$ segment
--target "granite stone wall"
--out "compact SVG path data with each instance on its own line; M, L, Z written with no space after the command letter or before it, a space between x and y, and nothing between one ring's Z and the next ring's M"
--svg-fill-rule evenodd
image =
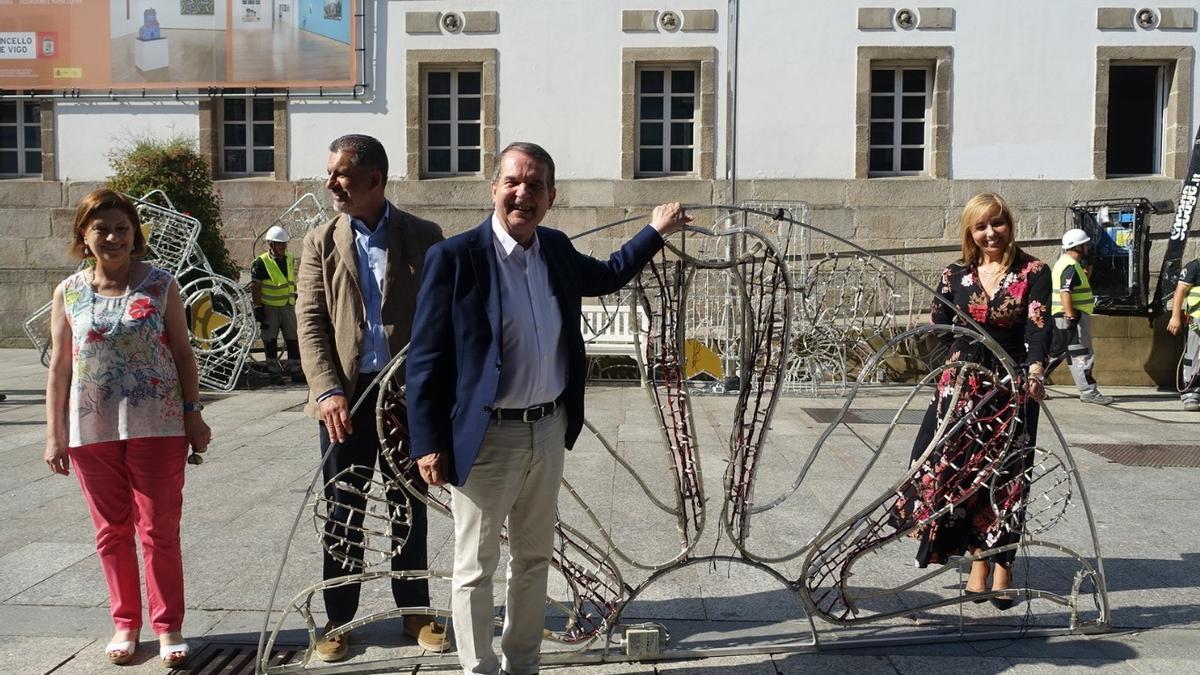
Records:
M905 257L909 264L935 269L954 257L959 242L958 217L963 204L975 193L992 190L1004 195L1018 215L1018 237L1045 260L1058 256L1054 241L1065 230L1065 207L1076 200L1143 196L1152 200L1178 198L1179 182L1170 178L1096 181L995 180L991 181L902 178L859 180L743 180L733 186L724 181L677 179L647 180L560 180L556 204L547 222L572 234L649 211L656 203L674 199L691 204L727 204L737 201L806 201L811 207L811 224L870 250L933 249ZM55 284L75 267L65 252L76 201L99 183L14 180L0 182L0 346L27 346L22 330L23 320L49 298ZM1152 326L1144 318L1097 317L1096 324L1097 380L1109 384L1170 384L1179 352L1179 340L1165 333L1165 319ZM299 197L311 191L328 204L321 182L250 179L217 182L224 204L224 234L233 257L247 266L255 254L253 240ZM420 181L391 180L387 195L400 207L442 224L448 235L476 226L490 211L490 189L485 180L452 178ZM632 224L589 238L587 247L595 254L607 254L638 226ZM1152 232L1164 232L1170 227L1170 215L1152 217ZM845 246L817 236L814 250L837 250ZM1152 268L1156 270L1163 251L1161 242L1151 252ZM701 211L699 224L711 224L711 212ZM1064 368L1057 379L1069 381Z

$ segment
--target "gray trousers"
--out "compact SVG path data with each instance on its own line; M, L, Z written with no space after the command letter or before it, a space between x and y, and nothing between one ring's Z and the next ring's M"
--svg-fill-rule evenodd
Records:
M1182 374L1183 382L1186 388L1181 395L1181 399L1185 402L1191 401L1200 402L1200 382L1192 382L1197 375L1197 370L1200 366L1198 359L1200 355L1200 328L1197 324L1197 320L1193 319L1186 328L1187 338L1183 359L1183 369Z
M277 372L281 369L290 372L299 372L299 360L297 330L297 323L294 306L273 307L264 305L264 319L261 336L269 367ZM277 357L277 338L282 331L283 336L288 353L288 358L281 365Z
M1074 326L1062 315L1054 315L1054 326L1056 330L1067 330L1071 332L1067 349L1067 359L1072 377L1082 397L1093 397L1099 394L1097 385L1092 376L1094 361L1094 351L1092 347L1091 328L1091 315L1080 311L1078 321L1074 322Z

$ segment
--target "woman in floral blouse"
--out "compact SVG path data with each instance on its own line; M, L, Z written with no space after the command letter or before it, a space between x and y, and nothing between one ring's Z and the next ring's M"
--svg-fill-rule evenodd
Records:
M118 193L101 188L83 197L76 211L70 253L86 262L84 268L64 280L54 292L51 317L52 353L47 389L47 442L44 458L52 472L67 475L73 463L95 526L97 550L108 587L115 635L105 649L108 662L126 664L134 655L142 622L141 589L134 537L136 529L142 540L149 614L164 666L177 666L189 656L180 631L184 614L183 575L179 534L185 466L189 445L198 453L206 450L211 434L200 414L198 371L190 343L179 287L169 273L133 259L147 250L135 205Z
M912 461L921 463L901 492L898 509L908 526L923 523L912 535L920 539L917 566L946 563L949 557L1012 545L1019 541L1026 485L1022 477L1036 439L1039 403L1044 397L1043 375L1047 357L1050 268L1015 245L1015 223L1007 204L997 195L985 192L970 199L961 214L962 258L943 270L932 312L933 323L972 327L950 308L957 308L995 340L1020 369L1018 382L996 381L1006 373L993 353L969 337L957 337L951 345L947 368L941 375L912 451ZM993 592L1009 589L1015 547L974 562L965 588L967 595L986 593L989 575ZM1014 599L995 592L990 599L1000 610L1011 607ZM954 501L954 508L934 517L939 508Z

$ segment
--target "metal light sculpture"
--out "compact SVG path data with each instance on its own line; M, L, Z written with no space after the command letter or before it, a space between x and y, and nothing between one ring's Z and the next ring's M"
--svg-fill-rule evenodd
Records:
M604 485L592 471L582 484L566 475L562 483L550 602L559 615L548 618L543 664L811 650L849 646L1097 632L1109 628L1110 612L1096 530L1078 469L1053 417L1041 407L1041 444L1026 444L1017 432L1024 399L1019 368L975 322L957 313L962 325L904 327L915 313L891 281L853 284L878 269L925 291L921 304L942 301L933 290L891 260L873 257L850 242L779 213L736 207L690 207L691 212L715 211L716 228L694 227L674 238L633 284L631 298L647 321L640 358L651 417L659 423L659 440L640 439L635 453L660 458L653 471L609 440L602 423L586 422L592 439L611 460L610 490L619 490L621 503L645 502L637 518L675 529L673 541L659 536L655 552L622 546L620 528L631 512L617 513L616 494L608 495L608 515L596 495ZM807 619L788 643L625 655L615 651L640 598L661 588L670 574L699 566L766 575ZM798 457L779 450L776 411L799 360L817 363L820 351L797 352L796 337L817 335L821 329L845 380L845 398L830 422ZM1015 549L1024 563L1006 593L1065 610L1061 625L1035 628L966 623L961 583L945 583L971 561ZM712 391L684 378L688 339L708 340L733 366L737 395L707 401L728 401L732 408L720 484L705 484L696 397ZM1020 538L912 575L902 563L911 536L986 493L999 535L1020 534ZM375 491L426 501L432 514L448 515L450 494L422 483L409 459L401 355L379 377L379 398L355 404L376 406L383 456L395 481L378 484ZM351 577L309 585L294 596L271 628L269 614L260 641L259 668L266 672L290 672L306 667L316 636L311 599L319 589ZM911 464L901 422L912 412L925 411L933 383L950 384L933 440ZM311 639L302 662L270 667L266 658L290 615L302 616ZM797 271L792 227L828 239L824 257ZM868 432L857 425L864 400L896 401L889 423ZM274 600L302 513L313 507L321 477L318 466L289 536L267 611L275 610ZM831 461L845 478L839 493L813 495L806 480ZM948 340L969 341L999 367L945 358ZM348 666L356 668L447 662L451 656L401 656ZM446 573L364 571L353 580L422 577L445 581ZM944 484L925 480L931 462L961 463L960 471ZM383 541L365 550L391 551L396 543L377 525L353 536ZM387 608L364 616L338 632L400 614ZM744 215L776 224L771 229L735 225ZM445 617L447 608L427 607L407 610ZM922 616L928 630L895 621ZM881 572L870 567L879 560L889 563ZM1031 550L1053 557L1034 560ZM881 380L893 394L879 394Z
M221 391L230 391L235 387L257 335L257 326L253 320L253 307L249 293L237 283L215 272L197 242L201 225L194 217L177 211L167 195L156 189L141 199L134 199L150 251L145 260L172 273L179 282L184 306L189 318L188 325L192 345L196 356L200 383L203 387Z
M250 350L258 335L258 324L253 319L253 304L249 292L236 282L215 272L198 244L201 225L197 219L176 209L167 195L160 190L154 190L140 198L129 196L137 208L148 250L143 260L171 273L181 285L181 294L187 316L190 338L197 360L200 384L206 388L221 391L232 391L249 363ZM314 195L310 193L301 197L275 221L301 240L305 231L324 221L324 209ZM26 319L23 325L24 332L39 352L43 365L48 365L51 346L49 320L52 302L47 302Z

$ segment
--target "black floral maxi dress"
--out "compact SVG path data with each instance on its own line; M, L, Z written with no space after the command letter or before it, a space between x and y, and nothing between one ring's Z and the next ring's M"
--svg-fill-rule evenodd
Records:
M981 420L1002 419L1011 425L1012 448L1032 448L1036 443L1039 404L1025 396L1018 382L996 387L990 377L971 374L963 382L955 412L978 422L961 428L932 452L900 491L895 513L901 517L901 528L924 520L948 499L959 499L955 507L912 533L920 542L916 558L918 567L945 563L950 556L962 555L970 548L993 548L1017 542L1023 516L1024 480L999 481L998 494L992 495L990 479L997 468L1013 477L1027 468L1033 451L1020 453L999 466L994 462L1003 449L987 442L999 425ZM1043 262L1019 250L991 298L987 297L975 265L952 264L944 270L936 293L981 325L1024 372L1029 364L1046 362L1050 331L1049 312L1050 270ZM914 462L924 454L950 404L956 379L955 369L944 371L917 435L911 457ZM1000 375L1004 372L993 353L968 338L956 338L950 347L948 360L974 362ZM932 310L932 322L940 324L968 325L946 305L935 299ZM1008 565L1015 557L1015 549L996 554L992 560Z

